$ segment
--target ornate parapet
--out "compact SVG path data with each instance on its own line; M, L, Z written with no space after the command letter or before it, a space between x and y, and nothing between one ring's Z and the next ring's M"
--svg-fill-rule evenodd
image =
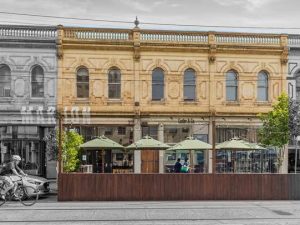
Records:
M52 27L32 26L24 26L4 25L0 25L0 39L15 39L44 40L54 40L57 38L57 34L56 27Z

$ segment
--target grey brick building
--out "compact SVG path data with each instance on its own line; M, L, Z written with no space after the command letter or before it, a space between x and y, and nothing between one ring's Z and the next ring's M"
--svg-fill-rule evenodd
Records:
M23 158L22 166L28 173L50 177L56 177L55 162L46 160L44 136L55 127L55 120L54 116L56 104L56 87L57 71L56 48L56 38L57 36L56 27L41 27L2 25L0 28L0 132L1 162L5 162L13 154L18 154Z

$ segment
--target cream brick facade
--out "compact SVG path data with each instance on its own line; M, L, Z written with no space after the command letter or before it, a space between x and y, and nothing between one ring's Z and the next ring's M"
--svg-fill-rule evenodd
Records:
M58 31L59 37L58 46L59 64L58 95L57 93L58 109L66 116L65 123L74 126L86 123L78 119L74 121L74 106L80 115L82 111L90 110L89 126L94 127L105 125L119 126L124 125L132 127L134 140L141 138L143 127L152 126L157 126L157 138L162 141L168 137L167 127L185 126L189 128L185 135L206 135L209 142L212 142L212 122L216 121L217 128L247 128L247 138L255 141L256 135L251 130L255 130L260 124L256 114L268 112L273 104L281 93L286 91L287 35L267 35L232 33L189 32L142 30L138 28L127 30L76 28L60 27ZM183 94L183 72L189 68L195 69L196 75L196 101L184 101ZM108 70L114 66L121 70L121 99L108 99ZM77 99L76 94L76 70L81 67L86 67L89 72L89 99ZM158 67L163 69L165 77L164 90L164 99L160 101L152 101L152 70ZM235 70L238 75L238 100L234 102L226 102L226 86L225 73L230 70ZM257 101L257 76L260 71L266 71L268 75L268 101L264 102ZM140 171L138 163L134 166L136 173ZM135 162L139 158L139 151L135 152ZM211 152L206 154L207 162L211 157ZM211 171L210 167L206 164L206 169ZM161 165L164 158L161 154ZM164 168L160 167L160 173Z

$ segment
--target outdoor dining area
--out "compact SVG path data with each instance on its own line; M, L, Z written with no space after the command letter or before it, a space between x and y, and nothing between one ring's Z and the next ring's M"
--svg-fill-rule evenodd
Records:
M156 140L149 136L145 136L139 140L126 147L104 136L99 136L81 145L81 161L80 172L87 173L175 173L174 166L177 161L182 165L188 165L188 173L208 173L208 166L209 162L208 151L213 149L213 146L207 143L190 136L184 140L172 146ZM278 154L274 149L263 147L255 143L248 142L239 138L232 138L232 139L215 145L215 173L276 173L278 170ZM135 169L136 162L140 163L140 170ZM139 157L135 158L135 151L140 151Z

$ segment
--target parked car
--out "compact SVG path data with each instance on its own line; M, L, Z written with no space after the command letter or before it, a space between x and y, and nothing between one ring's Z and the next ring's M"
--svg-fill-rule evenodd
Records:
M39 196L45 195L49 193L50 192L49 181L46 179L42 177L30 175L26 176L28 177L25 177L23 182L24 186L30 186L34 188L38 188L39 192L38 191ZM13 181L16 181L21 179L15 175L10 175ZM37 193L29 193L33 195ZM32 190L31 188L30 191Z

